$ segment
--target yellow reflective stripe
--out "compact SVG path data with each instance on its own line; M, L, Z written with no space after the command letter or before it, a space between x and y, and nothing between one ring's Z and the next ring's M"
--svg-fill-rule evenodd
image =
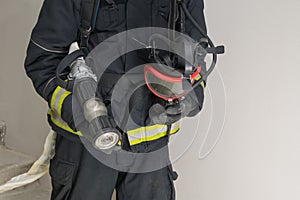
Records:
M132 130L127 131L127 135L130 136L134 135L135 134L139 134L143 132L150 131L157 129L162 129L166 127L166 125L158 124L156 125L149 126L145 127L142 127Z
M59 100L57 110L59 118L60 116L61 118L61 114L63 102L67 96L71 94L71 92L67 91L65 91L61 96Z
M170 134L174 134L179 131L180 127L180 125L176 125L178 126L175 126L175 128L170 130Z
M201 78L201 75L199 74L193 79L197 81ZM201 83L200 81L200 85L204 88L205 88L205 85L203 80Z
M79 131L76 132L69 127L62 119L57 117L54 111L53 113L50 109L48 112L48 116L49 114L51 118L51 120L54 124L60 128L69 132L77 135L82 136L82 133Z
M61 117L61 113L62 107L63 102L67 96L71 94L72 93L64 89L59 86L55 89L55 90L52 96L51 101L50 107L52 111L57 112L55 113L59 116L57 117Z
M149 126L143 127L133 130L129 131L128 138L130 141L133 140L140 138L146 137L150 137L159 134L157 133L166 132L168 129L169 128L165 125L155 125L153 126ZM134 132L134 134L131 133Z
M144 142L156 140L165 136L168 134L166 130L167 126L165 125L152 125L154 126L143 127L129 131L127 132L130 145L135 145ZM177 122L173 124L172 125L169 134L175 134L180 128L180 124L181 123ZM157 130L159 128L164 128L165 130L166 131L161 131ZM156 129L157 133L154 132L155 128ZM130 131L130 135L128 134Z
M201 75L199 74L193 79L197 81L201 78Z
M180 128L181 120L178 121L172 124L170 130L170 134L176 133Z
M204 81L203 80L200 84L204 89L205 87Z
M51 100L50 107L52 110L56 110L54 109L55 105L54 107L55 104L55 102L58 92L59 94L60 88L60 87L58 86L53 93Z
M156 140L162 137L167 135L167 132L163 132L159 133L155 135L148 137L144 137L136 139L137 140L132 140L130 141L130 145L135 145L143 142Z

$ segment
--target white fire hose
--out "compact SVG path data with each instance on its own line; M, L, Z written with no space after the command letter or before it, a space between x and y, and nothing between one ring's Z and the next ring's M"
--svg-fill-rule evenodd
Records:
M49 169L50 163L50 159L52 159L55 154L55 142L56 134L55 132L51 130L48 135L45 142L43 152L39 159L34 163L27 173L22 174L12 178L12 179L2 185L0 185L0 194L29 184L39 179L47 173Z
M12 179L2 185L0 185L0 194L29 184L39 179L47 173L49 169L50 163L50 159L52 159L55 154L55 146L56 132L55 132L51 130L50 131L46 139L44 146L44 150L42 154L38 160L34 163L27 173L22 174L12 178ZM76 50L79 49L77 42L75 42L71 44L69 49L69 53L71 53Z

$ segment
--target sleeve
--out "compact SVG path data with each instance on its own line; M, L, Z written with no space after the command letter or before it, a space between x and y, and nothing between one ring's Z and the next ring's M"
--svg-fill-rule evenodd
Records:
M193 17L204 31L206 35L207 34L207 30L206 25L204 14L204 4L203 0L189 0L187 4L187 7L189 11ZM204 99L204 91L205 83L204 81L197 85L194 89L194 94L196 98L195 98L197 102L196 102L198 106L187 115L190 117L192 117L198 114L201 110L203 105ZM192 23L189 19L186 19L186 31L189 36L198 42L201 38L205 37ZM202 66L202 70L206 70L205 62L202 62L204 66Z
M80 11L80 0L44 0L37 22L32 32L29 44L27 49L27 53L25 61L25 69L28 76L32 81L34 87L38 94L48 102L50 108L70 126L74 130L75 130L72 113L72 102L71 93L58 86L55 78L56 68L60 62L67 54L71 43L78 40L78 30L80 18L79 9Z
M27 49L27 53L25 61L25 69L27 74L32 81L35 88L39 95L49 102L53 92L57 86L55 82L55 74L56 68L59 63L68 52L68 48L73 41L77 40L79 21L79 6L78 0L45 0L39 15L38 20L32 32L30 41Z

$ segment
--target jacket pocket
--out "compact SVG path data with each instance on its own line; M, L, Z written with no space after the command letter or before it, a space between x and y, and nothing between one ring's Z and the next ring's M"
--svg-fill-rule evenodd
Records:
M69 198L72 187L72 180L75 170L75 164L73 163L58 159L56 161L55 157L51 162L50 169L50 173L52 185L52 189L51 200L68 200Z

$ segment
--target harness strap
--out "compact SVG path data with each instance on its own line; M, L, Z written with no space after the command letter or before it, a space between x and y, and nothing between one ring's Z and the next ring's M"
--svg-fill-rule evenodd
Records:
M82 0L81 13L80 11L81 19L80 25L79 29L81 34L80 43L80 48L87 48L88 44L89 37L91 32L92 32L95 25L96 20L99 7L100 7L100 0Z
M80 12L81 18L80 25L79 29L81 34L80 43L80 48L85 49L87 50L89 37L91 33L94 29L96 25L97 18L100 6L101 0L82 0L81 10ZM116 6L116 4L114 0L105 0L109 5Z
M170 12L168 22L168 28L171 30L169 34L169 38L173 41L175 38L175 36L173 30L177 29L176 28L176 23L178 16L178 0L170 0Z

